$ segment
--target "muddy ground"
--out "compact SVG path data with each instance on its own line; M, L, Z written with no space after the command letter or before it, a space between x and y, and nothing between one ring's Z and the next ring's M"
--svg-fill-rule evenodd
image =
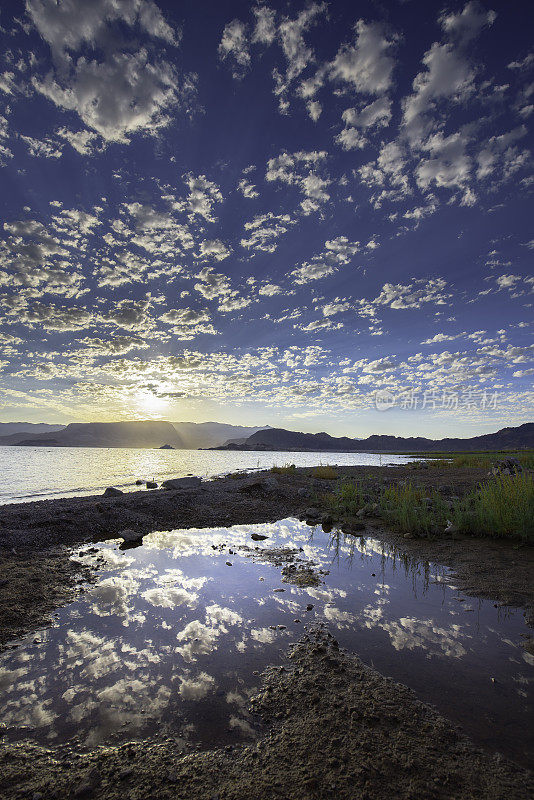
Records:
M325 631L314 631L298 643L285 667L268 669L254 707L271 729L257 745L180 756L171 740L156 739L85 751L68 745L49 749L26 743L0 746L0 796L39 798L93 797L138 800L152 798L219 800L347 798L467 798L526 798L534 796L532 777L517 766L477 749L448 722L416 699L408 689L380 676L353 656L343 654ZM91 575L69 559L70 548L83 543L115 538L126 528L142 532L190 527L215 527L272 521L303 513L311 506L321 510L322 498L337 482L311 478L307 468L286 476L265 473L209 481L197 490L145 490L112 497L75 498L0 507L0 647L14 637L45 623L55 608L73 598ZM386 550L394 549L405 558L433 561L453 568L455 583L465 591L502 603L531 608L534 604L534 548L497 540L408 539L384 529L379 519L364 519L363 535L381 540ZM485 476L479 469L429 469L346 467L339 469L340 477L362 478L378 485L407 479L422 486L440 489L445 496L461 496ZM286 574L285 580L320 580L322 576ZM287 571L288 564L282 559L279 566Z
M166 798L177 800L310 800L328 798L343 800L434 800L526 800L534 795L533 775L495 755L490 755L474 747L457 729L428 706L419 702L411 691L371 670L356 657L341 653L334 638L322 629L307 633L293 648L285 666L269 668L263 675L263 688L252 701L252 708L270 724L270 733L253 745L178 755L171 740L138 742L74 752L68 746L52 749L23 743L0 749L0 777L5 797L54 798L100 798L104 800L139 800Z

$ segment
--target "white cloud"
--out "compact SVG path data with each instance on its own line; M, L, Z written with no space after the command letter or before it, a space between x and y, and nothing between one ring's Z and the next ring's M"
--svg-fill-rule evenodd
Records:
M476 0L470 0L460 13L443 13L440 18L440 22L444 31L450 35L459 39L462 43L466 43L478 35L483 28L487 26L491 26L498 15L492 10L487 10Z
M351 84L357 91L366 94L380 94L388 90L392 83L392 74L394 66L394 60L390 54L394 39L387 37L382 26L378 23L367 23L361 19L356 23L356 45L344 45L329 66L331 79Z
M248 234L248 238L241 238L240 243L243 248L273 253L279 245L279 240L282 235L286 233L291 225L295 224L295 220L291 218L288 214L277 215L271 212L254 217L251 221L245 223L244 227Z
M337 271L340 265L349 264L353 257L360 249L360 243L356 241L351 243L346 236L340 236L336 238L325 242L324 250L291 272L290 274L296 284L304 284L330 275Z
M150 0L122 0L121 4L110 0L98 0L88 3L77 0L66 0L60 4L46 0L27 0L27 10L40 35L51 47L55 67L44 77L33 76L34 88L60 108L76 112L87 127L100 134L104 140L125 143L137 132L153 135L170 122L170 111L177 106L183 94L192 89L190 79L184 79L180 85L175 67L163 58L153 62L148 49L154 39L169 45L177 45L176 34L166 22L157 6ZM88 52L100 50L106 54L104 60L91 59ZM148 44L140 46L136 34L138 30L148 38ZM120 35L118 25L130 30L126 36Z
M386 305L393 309L420 308L423 304L430 303L443 305L450 299L451 295L446 289L446 281L440 277L431 279L416 279L409 285L385 283L382 290L372 303L379 305Z
M254 185L244 178L240 180L238 186L238 190L242 193L245 198L250 198L250 199L258 197L259 193L256 189Z
M219 48L219 55L223 60L230 58L233 62L233 78L241 78L250 65L250 56L246 29L246 25L238 20L236 18L225 26Z

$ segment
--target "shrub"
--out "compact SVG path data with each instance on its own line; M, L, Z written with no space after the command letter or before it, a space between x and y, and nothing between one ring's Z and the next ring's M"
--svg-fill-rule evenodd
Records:
M365 503L365 497L360 484L354 482L348 483L343 483L332 495L329 495L329 504L339 515L350 514L355 514Z
M296 471L296 464L287 464L282 466L273 466L270 471L275 474L286 475L293 475Z
M518 538L530 542L534 542L534 477L525 473L517 475L500 475L486 481L476 490L468 494L459 503L454 515L454 520L461 531L472 534L499 537Z
M410 483L402 486L390 486L383 489L378 502L381 514L386 521L401 531L416 534L438 532L437 528L443 531L451 514L449 507L439 493L433 490L424 490L414 486Z
M311 476L319 479L334 480L338 478L338 474L334 467L327 465L317 467L311 472Z

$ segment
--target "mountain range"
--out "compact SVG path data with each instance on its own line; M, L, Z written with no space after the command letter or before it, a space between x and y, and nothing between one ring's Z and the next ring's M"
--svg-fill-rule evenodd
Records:
M260 428L254 427L237 426L214 422L198 423L182 422L175 423L156 421L136 421L130 422L96 423L72 423L66 426L41 423L0 423L0 445L51 446L156 448L168 445L176 449L195 449L216 447L230 440L244 440Z
M230 442L216 449L237 450L340 452L378 452L382 451L393 452L437 452L491 450L526 448L534 448L534 423L526 423L520 426L504 428L494 433L468 438L447 438L435 440L421 437L399 437L388 435L372 435L365 439L356 439L345 437L333 437L323 432L315 434L295 432L279 428L271 428L258 431L251 435L243 442Z
M534 448L534 423L526 423L520 426L504 428L494 433L464 439L458 438L431 439L420 437L401 437L386 435L372 435L365 439L331 436L324 432L313 434L268 427L260 428L237 426L214 422L200 423L173 423L165 421L71 423L66 426L24 423L4 423L0 430L5 430L5 426L18 426L18 430L0 437L0 445L91 447L159 448L167 445L175 449L212 449L254 451L355 452L437 452Z

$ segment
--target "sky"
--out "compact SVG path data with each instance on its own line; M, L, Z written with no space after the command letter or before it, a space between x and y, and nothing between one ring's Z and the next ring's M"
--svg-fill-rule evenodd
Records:
M529 1L429 3L425 0L290 3L123 0L5 0L0 8L0 421L58 422L163 419L274 426L361 437L374 433L432 436L471 436L532 420L533 179L531 146L534 105L533 5Z

